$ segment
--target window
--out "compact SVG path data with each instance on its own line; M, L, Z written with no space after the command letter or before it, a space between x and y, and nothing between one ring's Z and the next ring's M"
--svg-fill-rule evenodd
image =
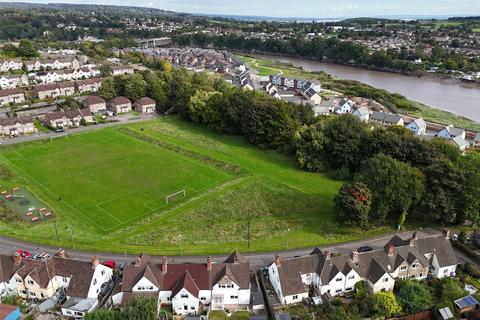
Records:
M401 266L400 270L403 271L407 269L407 266Z
M336 282L339 282L343 280L343 278L341 277L337 278L336 277Z
M188 298L189 297L188 294L181 294L181 298Z
M96 285L97 284L97 280L95 279L94 278L93 285Z
M234 285L233 284L229 284L225 287L230 288L234 288Z
M423 273L420 273L419 277L423 277Z
M336 293L342 292L342 289L336 289Z
M354 289L352 287L348 287L344 290L347 291L351 291Z
M412 266L412 268L417 268L418 267L418 263L413 263Z
M238 296L233 295L229 297L232 299L238 299Z
M62 277L63 282L66 283L68 282L68 278L66 277Z
M298 295L293 295L292 299L295 300L299 299L298 298Z
M69 310L67 310L66 313L70 315L73 313Z
M155 289L154 288L153 286L150 286L146 289L151 290Z
M18 283L22 283L22 279L16 278L16 282Z
M32 280L28 280L28 284L30 285L34 285L34 282Z
M191 306L191 310L195 310L195 307L193 306Z
M27 295L27 291L25 290L21 290L21 292L23 295Z
M45 298L45 297L44 293L40 293L41 298Z
M167 297L167 301L171 301L171 297L169 297L171 296Z
M104 275L105 273L105 271L103 269L101 272L101 275Z
M388 282L389 278L388 280L388 277L384 278L383 277L383 282Z
M205 301L206 299L206 297L201 297L200 300Z
M354 279L355 277L355 275L352 275L348 276L348 279Z

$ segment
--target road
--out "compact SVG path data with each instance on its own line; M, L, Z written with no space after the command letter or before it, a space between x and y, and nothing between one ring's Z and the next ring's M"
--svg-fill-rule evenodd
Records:
M18 144L26 142L34 141L64 136L77 133L92 131L114 126L129 124L150 120L161 116L157 114L146 114L144 115L135 116L131 115L124 115L113 117L110 119L115 122L110 122L103 124L84 126L68 129L64 132L55 132L51 131L47 132L40 132L35 134L22 136L11 138L0 138L0 144L5 145L9 145Z
M394 233L365 240L353 241L332 245L319 247L323 250L329 250L333 253L347 254L351 252L352 248L357 248L364 245L377 249L382 248L391 237L396 234L403 238L407 238L411 236L412 232L404 232ZM22 249L34 253L41 251L53 254L60 248L36 244L26 241L0 236L0 254L11 254L18 249ZM102 261L109 260L114 260L118 263L133 261L134 255L127 255L99 252L68 249L66 251L68 256L75 259L85 261L89 261L94 254ZM254 269L268 265L273 262L276 252L263 252L258 253L249 253L244 255L250 262L253 270ZM206 262L208 256L172 256L167 259L172 263L174 262L179 263L185 262L198 263ZM295 249L278 252L283 259L298 256L308 255L314 248L305 248L303 249ZM441 230L431 229L417 230L418 237L427 237L441 234ZM456 251L459 262L470 262L472 261L460 252ZM215 262L222 262L228 255L214 255L211 259ZM154 259L160 262L161 257L155 255Z

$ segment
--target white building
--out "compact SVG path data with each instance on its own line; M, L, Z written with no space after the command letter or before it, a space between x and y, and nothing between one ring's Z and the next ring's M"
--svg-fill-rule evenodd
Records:
M415 119L409 123L406 127L406 128L410 130L416 135L424 135L426 132L426 125L425 121L421 118L417 119Z

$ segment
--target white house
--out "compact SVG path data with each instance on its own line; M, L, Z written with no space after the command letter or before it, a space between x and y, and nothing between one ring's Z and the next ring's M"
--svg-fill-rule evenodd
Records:
M142 97L135 102L135 110L143 114L151 113L155 112L156 106L156 101L148 97Z
M112 75L114 76L130 74L134 74L134 70L133 67L129 66L113 66L111 67L112 71Z
M339 100L337 105L336 105L334 109L335 113L339 114L343 114L350 113L352 108L352 102L345 99L340 99L342 100Z
M437 135L438 137L447 138L454 138L460 136L464 139L465 139L466 135L466 133L464 129L458 128L453 127L453 125L448 125L450 126L447 126L438 132Z
M12 59L0 60L0 72L4 73L12 70L21 70L23 66L23 63L21 59L19 58L16 58Z
M198 314L207 309L246 309L250 303L250 271L249 262L235 251L224 261L220 263L214 263L209 257L205 263L169 263L166 257L162 258L161 264L156 264L151 257L143 254L136 258L133 263L125 266L121 288L111 297L114 304L124 304L136 296L157 296L159 306L171 305L175 314L182 315L191 315Z
M354 116L360 120L360 121L367 122L369 121L369 117L370 115L369 111L367 107L359 107L361 108L357 108L353 113L353 117Z
M26 75L0 75L0 88L4 89L13 88L24 86L26 86L29 84L28 79Z
M416 135L424 135L426 132L426 125L425 121L421 118L419 118L411 121L406 127L406 128L410 130Z
M131 102L128 98L121 96L120 96L113 98L109 103L109 109L117 114L126 113L132 111L132 106Z
M90 96L85 100L83 102L84 107L89 109L92 113L96 113L107 109L106 101L102 98L98 96L92 96L94 95Z
M393 290L396 279L412 279L423 280L430 274L438 278L454 275L457 263L456 257L449 240L449 232L445 229L444 234L425 238L418 238L415 232L409 239L402 239L397 236L392 237L382 249L359 253L355 248L349 255L334 256L328 251L322 251L317 248L308 256L297 257L281 260L277 254L274 262L268 268L269 280L281 303L287 304L300 302L308 297L312 291L317 296L324 295L333 296L342 295L353 290L357 282L364 281L368 289L372 292L389 291Z

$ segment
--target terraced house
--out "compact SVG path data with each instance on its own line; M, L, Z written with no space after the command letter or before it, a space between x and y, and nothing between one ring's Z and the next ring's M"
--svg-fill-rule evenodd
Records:
M269 279L272 286L282 304L288 304L300 302L309 297L311 292L326 299L353 291L357 282L364 281L368 289L372 292L389 291L393 290L396 279L415 279L422 280L429 276L439 278L455 275L457 261L452 247L449 240L449 231L445 230L443 235L423 238L418 238L415 232L409 239L402 239L397 236L392 237L382 249L360 253L355 249L348 255L334 256L328 251L322 251L317 248L308 256L292 258L283 260L277 255L275 261L268 267Z
M124 268L122 283L115 289L112 299L115 304L127 304L133 297L145 295L158 297L158 306L171 305L174 313L181 315L198 314L208 308L220 310L227 308L232 310L239 309L247 309L250 304L250 286L251 276L249 262L237 252L233 252L223 263L213 263L209 257L205 263L168 263L165 256L160 264L156 264L151 257L143 254L136 258L133 262Z

